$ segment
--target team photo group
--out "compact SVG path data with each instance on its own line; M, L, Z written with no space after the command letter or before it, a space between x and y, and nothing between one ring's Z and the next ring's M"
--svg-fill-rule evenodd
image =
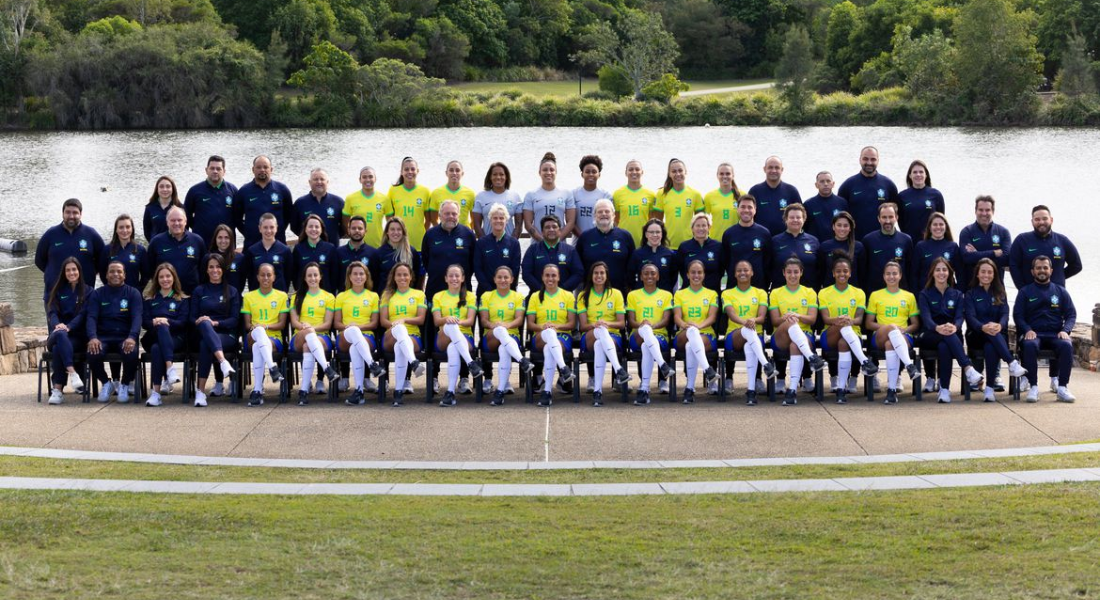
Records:
M675 158L660 166L663 184L648 188L642 163L626 162L620 187L607 186L602 159L589 154L568 168L549 152L538 163L539 188L513 191L510 166L496 161L471 189L460 161L441 165L446 182L433 189L425 185L416 159L403 158L392 186L371 166L359 170L359 189L346 196L333 195L325 169L309 172L309 192L297 198L274 175L272 157L260 155L251 162L252 181L238 187L225 180L226 159L209 156L204 180L183 191L169 175L156 179L148 201L117 217L106 236L82 222L86 206L76 197L61 202L62 221L39 238L34 261L43 274L53 405L63 403L65 389L100 402L141 400L153 407L180 387L183 399L205 407L209 397L246 395L250 406L263 405L265 381L274 383L304 406L317 394L361 406L369 393L397 407L421 377L429 400L442 391L440 406L455 406L458 395L485 393L497 407L512 393L513 366L539 406L551 406L555 388L577 399L583 376L592 405L603 405L605 382L636 405L649 405L652 388L690 405L700 382L705 393L754 405L770 391L789 407L827 375L830 400L845 404L865 377L867 399L884 390L885 404L895 404L906 385L950 403L954 366L960 367L963 388L993 403L1006 388L1001 363L1031 403L1040 400L1039 358L1048 358L1050 389L1057 401L1072 402L1074 304L1064 284L1083 267L1074 243L1056 231L1050 206L1031 208L1031 230L1015 236L995 221L997 200L985 194L972 200L974 219L955 234L927 163L913 159L899 185L878 170L879 151L868 145L859 154L858 172L838 181L824 170L815 176L816 195L805 198L783 178L782 158L766 157L761 182L742 190L731 163L722 162L714 174L691 173L692 182L716 177L717 187L704 194L689 185L688 165ZM744 383L734 384L735 364L744 363Z

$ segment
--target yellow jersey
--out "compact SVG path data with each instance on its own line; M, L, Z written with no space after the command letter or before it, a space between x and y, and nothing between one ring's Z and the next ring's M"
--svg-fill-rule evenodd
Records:
M751 287L747 290L743 291L736 287L725 290L721 295L722 307L735 307L737 317L742 319L759 317L759 310L761 306L767 309L768 305L767 293L763 289ZM763 319L758 319L756 329L757 333L764 333L764 323ZM730 321L730 329L737 328L736 324Z
M920 314L917 302L913 294L903 289L899 289L898 293L891 293L885 289L881 289L872 293L867 305L866 313L875 315L877 322L881 324L892 324L902 328L908 327L910 317Z
M428 188L422 185L418 185L411 189L400 185L392 186L387 194L386 216L396 216L401 218L407 227L409 240L413 248L420 252L425 230L425 216L430 208L430 199L431 193Z
M625 302L620 290L613 288L605 288L604 293L597 295L594 291L590 291L588 302L585 302L583 294L578 294L577 307L578 314L585 314L590 324L600 320L609 321L618 320L618 315L625 315ZM620 330L616 328L608 328L609 333L619 334Z
M429 211L439 212L443 200L452 199L458 203L460 211L459 218L459 223L468 227L471 225L470 220L470 213L475 201L475 193L469 188L465 186L461 186L456 190L451 190L446 183L431 192L430 199Z
M415 288L411 288L403 294L395 290L389 299L382 300L381 308L386 310L386 314L390 320L416 318L419 308L426 308L426 304L424 292ZM419 326L406 324L409 335L419 335L420 331Z
M866 310L866 296L864 291L849 284L842 292L834 285L819 291L818 296L818 302L820 310L828 310L828 315L831 319L842 315L854 319L858 310ZM861 328L857 322L851 327L858 336L861 332Z
M769 309L778 309L780 315L785 315L793 312L802 315L809 315L809 308L817 308L818 301L816 293L810 288L806 286L799 286L795 291L783 286L772 290L769 300ZM812 324L800 323L800 328L807 332L812 332Z
M245 294L242 299L241 314L250 314L252 325L267 326L278 324L279 314L289 313L289 299L286 293L278 289L274 289L266 295L262 294L260 290L256 289Z
M650 217L650 212L655 205L656 197L653 191L645 187L637 189L632 189L627 186L623 186L614 192L612 197L615 210L619 219L618 226L633 235L636 247L640 247L645 243L643 231L643 227Z
M323 324L328 312L335 312L335 297L330 293L322 289L314 295L306 291L299 316L299 321L313 326L315 329ZM297 306L297 293L289 299L291 307ZM318 334L327 333L328 329L321 330L317 329Z
M711 308L718 308L718 294L713 290L702 288L697 291L693 290L688 286L677 291L674 297L674 306L680 308L683 321L691 323L697 323L702 321L708 316ZM698 329L701 333L714 335L713 325Z
M653 323L659 322L663 317L665 312L672 310L674 302L672 294L666 290L658 288L654 293L650 294L643 289L634 290L628 293L627 300L627 313L634 313L634 317L637 322L649 321ZM662 336L667 338L667 328L654 328L654 334Z
M522 294L511 289L506 295L502 296L495 290L481 294L480 311L487 313L491 322L507 323L516 319L518 315L525 314L524 300ZM510 335L519 335L519 327L507 329Z
M372 315L379 312L379 297L374 291L367 289L358 294L349 289L340 293L336 298L335 310L341 313L342 324L346 326L351 325L361 326L368 325L372 319Z
M365 196L361 188L345 198L345 203L342 215L347 217L358 216L363 217L366 223L366 233L364 237L364 242L376 248L380 246L382 240L384 220L388 209L392 212L392 208L386 209L389 204L389 200L386 194L377 190L369 197Z
M722 193L720 189L714 189L706 194L703 199L704 209L712 217L712 224L710 238L721 242L724 233L729 227L739 222L739 216L737 210L738 202L732 190L727 194ZM745 192L738 191L738 197Z
M541 325L552 323L556 325L566 325L569 313L575 313L575 297L570 291L559 289L556 294L552 295L543 292L543 300L539 299L540 292L533 293L530 297L526 311L528 315L535 315L536 324Z
M681 242L692 238L691 223L694 213L704 211L702 198L699 192L686 185L683 190L678 192L674 188L670 188L667 193L662 191L657 193L655 206L653 210L662 213L667 232L670 247L677 248Z
M461 320L469 316L471 311L476 315L477 308L475 295L472 291L467 291L466 296L466 303L465 307L459 308L460 298L458 294L453 294L448 290L442 290L434 295L432 301L432 313L439 313L444 317L455 317ZM472 335L472 327L460 326L461 332L466 335Z

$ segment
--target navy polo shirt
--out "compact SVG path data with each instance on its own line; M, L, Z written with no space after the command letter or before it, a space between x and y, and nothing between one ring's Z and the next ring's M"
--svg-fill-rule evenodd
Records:
M291 251L287 245L275 240L270 248L265 248L262 241L254 244L245 250L241 268L246 276L250 290L259 289L259 284L256 276L258 267L266 262L274 267L275 275L274 288L285 292L289 292L289 284L288 273L292 267L292 258Z
M633 251L627 266L628 282L630 290L643 288L640 276L642 267L647 264L653 264L658 268L659 276L657 287L673 293L676 287L677 277L680 270L677 252L665 246L652 247L647 244Z
M479 238L475 246L474 265L474 272L477 279L477 295L480 299L481 294L495 289L494 275L500 266L506 266L510 268L513 276L512 289L516 289L518 285L522 259L519 241L511 235L504 233L499 239L490 233Z
M816 237L804 232L794 235L786 231L772 237L773 261L772 289L786 285L786 280L783 274L784 265L785 261L792 257L797 258L803 263L803 274L801 280L801 284L815 290L819 289L819 278L820 272L817 264L818 252L820 243Z
M726 267L727 281L736 283L735 272L736 264L743 260L748 261L752 266L753 270L752 285L761 289L769 289L769 271L771 263L772 235L768 229L759 224L746 227L739 223L728 228L722 237L722 249L721 262Z
M334 295L345 290L345 284L347 269L352 262L359 262L366 265L371 276L371 282L376 287L379 280L382 276L379 270L378 250L372 246L363 242L355 249L350 242L336 249L336 259L332 264L332 282L336 289Z
M460 224L448 231L438 225L432 227L426 232L422 242L421 257L427 278L426 296L430 299L438 292L448 288L445 279L446 269L451 265L457 264L463 268L467 283L474 273L474 254L477 240L473 232L469 227Z
M1051 259L1052 271L1050 281L1063 287L1066 280L1082 271L1082 261L1074 244L1066 236L1053 232L1043 238L1033 231L1020 234L1012 243L1010 251L1010 272L1017 289L1034 281L1031 272L1031 262L1036 256L1045 255Z
M38 242L35 254L35 265L44 273L44 297L58 280L63 262L70 257L75 257L80 263L84 282L90 286L95 286L99 257L104 251L105 245L98 232L83 223L70 233L61 223L48 229Z
M820 241L817 261L819 272L818 281L822 289L836 284L833 274L833 268L836 260L835 253L839 251L847 255L851 262L851 273L848 284L863 289L862 281L865 262L865 251L862 242L854 241L854 256L850 256L848 240L840 241L834 237Z
M627 269L630 257L635 247L632 234L619 227L611 227L606 233L602 232L596 227L592 227L581 234L576 243L576 248L586 272L589 265L602 261L608 265L608 286L620 290L625 296L629 290L628 284Z
M781 181L774 189L766 181L755 185L749 190L749 194L756 198L757 211L755 217L755 222L767 228L771 236L781 233L787 228L783 219L783 210L790 204L802 202L800 194L794 186Z
M915 240L921 239L924 235L928 220L934 212L945 213L945 202L942 194L936 188L927 187L920 189L908 188L898 193L899 207L898 219L902 230Z
M338 196L328 193L319 201L311 192L297 199L294 203L290 218L290 228L298 237L303 237L302 226L306 218L313 214L320 216L325 224L326 236L331 243L337 244L341 238L342 228L342 213L344 206L344 200Z
M584 269L583 264L574 247L560 241L556 245L550 246L545 242L532 242L525 253L522 262L522 276L523 280L531 291L543 290L542 271L546 264L557 264L560 272L559 288L572 291L578 289L583 281Z
M807 220L803 230L821 240L826 240L833 237L832 220L837 214L848 210L848 201L834 193L827 197L817 195L803 202L807 212Z
M133 287L124 284L117 287L106 285L94 290L86 302L87 308L86 327L88 340L99 339L104 342L119 341L129 338L135 341L139 339L142 323L143 301L140 293Z
M878 206L885 202L898 202L898 191L896 185L887 177L878 172L873 177L866 177L860 172L848 178L840 187L837 194L848 201L849 210L856 222L856 238L861 240L867 235L880 229L878 221Z
M294 200L289 188L281 182L270 180L267 186L262 187L252 181L242 186L235 196L235 225L244 237L243 247L247 248L263 239L258 229L260 218L266 213L272 213L277 220L276 240L286 243L286 228L290 225Z
M145 270L147 265L146 257L147 251L145 247L132 241L128 246L113 249L111 245L106 246L104 251L101 255L99 270L101 280L106 281L107 268L111 262L118 261L123 263L125 271L125 283L140 290L144 289L144 285L152 275L151 271L146 274Z
M909 291L919 290L921 286L915 285L908 281L909 265L914 253L912 238L897 229L893 235L884 235L880 228L864 237L863 242L865 250L866 264L863 270L865 282L864 290L869 296L872 292L886 287L883 278L883 272L886 264L891 261L898 262L901 267L901 276L900 287Z
M677 250L678 260L682 282L681 289L688 287L687 270L690 263L699 259L703 264L705 273L703 287L720 293L722 289L721 284L722 276L725 271L721 263L722 243L709 237L701 244L693 238L682 242Z
M1026 285L1019 290L1013 309L1013 318L1019 336L1033 330L1039 335L1051 336L1063 331L1070 334L1076 322L1076 311L1071 297L1063 286L1053 283L1042 285L1033 282Z
M196 288L190 296L189 318L193 321L205 315L217 323L215 331L235 336L242 303L241 295L237 288L230 286L217 285L206 283Z
M163 233L154 237L146 254L147 260L146 273L151 274L159 264L167 262L173 265L179 277L183 291L188 294L200 283L199 270L206 270L201 265L201 258L205 253L204 243L200 236L191 232L184 232L179 241L169 233Z
M223 224L231 228L235 228L235 210L234 197L238 190L233 184L223 180L219 186L214 187L207 179L189 188L185 197L184 208L191 231L196 234L204 240L212 240L214 231L218 225Z

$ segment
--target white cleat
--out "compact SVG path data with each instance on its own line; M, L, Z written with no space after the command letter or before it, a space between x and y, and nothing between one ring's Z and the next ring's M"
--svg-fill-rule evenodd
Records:
M378 387L376 383L372 380L368 379L364 379L364 392L369 393L378 393Z

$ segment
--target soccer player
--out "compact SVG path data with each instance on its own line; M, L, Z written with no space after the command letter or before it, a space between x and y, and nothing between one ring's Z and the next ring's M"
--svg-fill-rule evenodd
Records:
M460 374L460 364L465 364L474 378L482 376L482 368L479 362L474 360L470 352L475 346L472 329L477 316L477 305L476 296L468 288L463 267L457 264L452 264L446 270L445 275L447 287L434 295L432 301L433 320L438 332L435 342L437 351L447 353L448 381L447 390L440 403L443 408L457 405L455 393Z
M670 247L678 247L680 243L691 238L691 224L694 213L705 210L701 195L693 188L686 185L687 170L684 162L674 158L669 163L665 182L658 192L652 212L665 223L668 232Z
M419 328L425 324L427 307L424 293L412 286L415 276L411 267L405 263L398 263L390 272L381 298L380 321L385 331L383 345L386 350L394 352L396 359L393 398L393 407L402 406L404 393L413 391L409 378L412 374L423 377L425 366L416 359L416 354L423 346Z
M274 287L276 276L275 268L269 262L258 265L257 271L258 287L243 296L241 311L244 320L245 338L252 351L253 388L249 398L248 406L259 406L263 404L263 388L266 370L269 374L273 384L282 381L283 375L274 360L274 352L284 350L282 333L286 330L290 308L288 295L283 291Z
M628 324L633 333L630 340L633 349L642 353L640 378L641 382L634 403L637 406L650 404L650 384L654 365L658 366L659 393L668 393L668 378L671 373L671 368L664 359L664 354L669 348L667 327L671 321L673 305L673 296L671 292L658 287L660 274L656 265L649 263L642 266L640 278L642 282L642 288L630 292L627 297L627 314Z
M903 269L899 263L891 261L886 264L882 271L885 287L872 293L868 301L867 312L867 329L873 333L871 339L871 347L885 350L888 378L888 386L885 404L897 404L897 398L900 367L904 366L914 385L919 385L920 372L909 355L913 342L912 334L920 330L919 310L915 295L901 287Z
M460 183L465 173L462 164L457 160L452 160L447 163L445 171L446 183L431 192L428 217L430 226L438 222L440 208L445 200L454 200L459 206L459 216L458 223L468 227L471 225L470 215L475 203L475 196L474 191Z
M566 239L574 232L576 217L576 204L572 192L556 186L557 165L555 155L551 152L546 152L539 165L540 187L527 193L523 202L523 216L525 227L535 242L541 242L544 236L542 225L548 216L556 217L560 225L559 238Z
M733 165L728 162L723 162L718 166L716 175L719 187L707 193L703 199L705 210L712 218L711 237L716 241L720 242L725 231L740 220L737 211L737 204L739 199L744 192L738 189L734 177Z
M580 162L580 171L583 182L582 186L577 188L572 191L576 207L576 236L580 235L596 226L595 208L600 200L612 201L612 195L604 189L597 187L602 172L603 162L597 155L585 155Z
M290 298L290 322L295 334L291 341L292 347L302 355L302 374L297 405L302 406L309 404L309 394L314 391L319 394L325 394L324 378L319 378L316 388L312 387L315 368L319 365L323 373L334 385L340 374L329 364L328 355L334 345L331 334L336 308L336 300L331 292L320 286L331 270L315 262L308 262L302 268L295 286L296 293Z
M557 265L547 263L542 270L542 289L532 294L528 299L527 312L527 326L531 336L532 350L543 352L544 364L542 379L543 390L538 405L544 407L552 405L552 385L555 370L559 377L559 388L567 392L566 385L575 378L564 357L565 352L572 354L572 335L576 322L575 298L571 291L557 287L560 276Z
M593 395L593 406L602 406L602 387L607 364L611 365L615 384L621 386L628 385L630 376L620 363L618 353L622 346L621 330L626 326L625 313L626 309L624 297L621 291L611 286L609 282L609 268L606 263L597 261L587 268L585 282L577 296L577 312L582 345L593 354L594 375L590 370L589 390Z
M472 228L478 236L490 233L489 211L494 204L501 204L508 210L510 217L506 226L506 234L511 237L518 238L523 226L523 201L516 192L510 189L511 183L510 169L504 163L495 162L488 168L482 190L476 195L474 206L471 213Z
M677 352L685 354L686 381L683 399L683 404L690 404L694 402L696 380L699 368L703 369L703 381L711 395L718 395L717 371L708 363L707 352L715 348L715 342L713 325L717 319L719 307L718 296L715 290L704 287L705 269L702 261L692 259L687 268L687 284L675 294L673 302L673 319L679 331L676 337Z
M349 226L352 219L357 216L363 220L365 233L360 240L373 248L377 248L381 244L387 205L389 201L385 193L376 189L377 177L376 169L367 165L360 170L359 177L361 188L346 196L342 216L343 230L350 236Z
M513 289L515 278L514 273L510 267L502 265L497 267L493 278L496 288L482 294L480 300L480 319L482 335L482 352L498 351L498 382L490 405L497 406L503 405L505 395L514 391L509 383L512 360L518 362L523 373L530 374L535 366L521 352L520 330L526 317L523 296ZM486 387L490 389L491 383L490 377L485 377Z
M790 379L786 387L783 406L796 406L798 385L803 372L804 360L808 362L814 372L820 371L825 364L822 358L813 352L812 329L817 319L818 307L817 294L810 288L801 284L804 270L801 260L792 257L786 260L783 271L785 284L773 289L769 297L769 312L774 331L771 341L774 350L784 349L789 351L790 361Z
M395 216L403 220L411 246L418 252L421 250L422 241L428 225L428 214L431 191L426 187L417 183L419 168L417 161L410 157L404 157L401 163L399 178L386 194L388 201L385 205L385 214L388 219Z
M627 180L626 184L614 192L613 197L615 212L616 226L623 228L634 236L636 247L640 247L645 243L641 229L647 224L651 217L650 213L655 203L656 194L650 189L643 186L642 179L644 171L639 160L631 160L626 164L625 173Z
M775 365L764 355L764 326L768 312L768 300L766 291L752 286L752 266L747 260L741 260L735 266L736 285L725 290L720 297L731 326L725 337L725 346L727 354L727 371L730 375L725 382L725 388L731 391L733 387L732 375L734 366L728 358L732 352L743 351L745 355L747 380L746 402L747 406L755 406L758 383L757 376L757 368L762 365L765 376L772 380L776 374Z
M822 289L818 296L819 312L826 327L820 338L820 346L824 352L835 347L838 355L837 366L830 364L830 371L836 374L831 379L831 389L837 394L837 404L846 404L846 394L855 391L856 381L851 377L852 359L854 354L865 376L874 376L878 370L877 365L867 357L862 348L861 329L866 309L866 296L862 290L850 284L850 277L853 270L851 259L842 254L833 260L833 285Z
M361 405L365 403L364 391L377 392L377 384L364 376L367 368L375 379L386 373L384 368L372 355L377 347L375 332L380 322L380 300L378 294L374 292L371 272L362 262L351 262L345 271L344 291L336 297L334 327L339 334L339 350L349 354L354 387L352 395L344 402L349 405Z

